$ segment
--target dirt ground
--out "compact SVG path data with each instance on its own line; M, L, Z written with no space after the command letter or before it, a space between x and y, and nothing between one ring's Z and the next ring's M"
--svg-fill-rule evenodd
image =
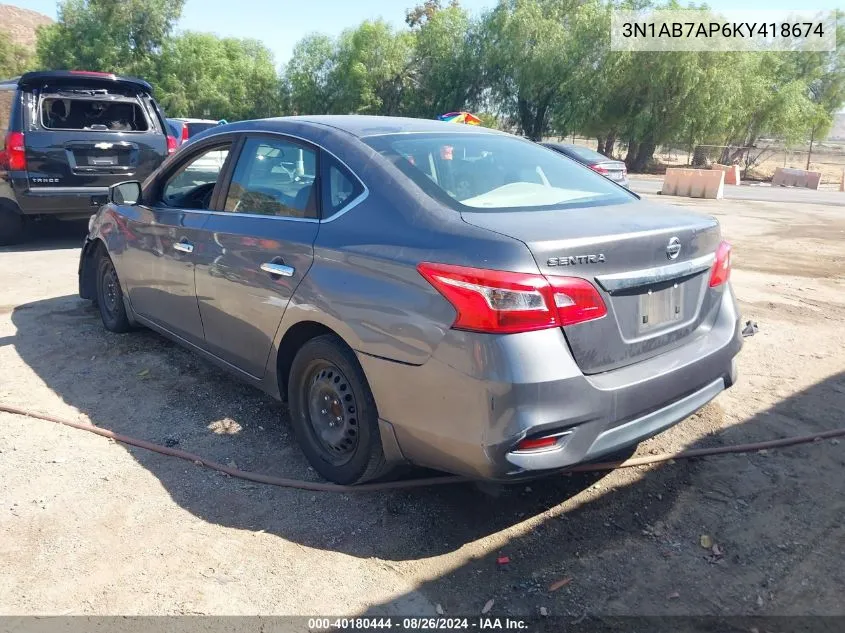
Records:
M845 439L750 455L717 457L590 476L565 476L483 492L470 484L419 490L343 495L291 491L243 482L189 464L46 422L0 413L0 614L435 614L477 614L493 599L491 614L539 618L542 607L549 615L680 614L845 614ZM44 237L21 248L0 250L0 402L83 419L105 428L193 451L241 468L295 478L315 478L292 439L282 406L147 330L118 336L104 331L95 310L76 296L76 268L82 231L67 239ZM739 358L740 382L696 415L638 448L641 454L763 440L845 426L845 211L844 207L672 199L676 203L717 215L735 248L733 283L745 318L757 321L760 333L748 340Z

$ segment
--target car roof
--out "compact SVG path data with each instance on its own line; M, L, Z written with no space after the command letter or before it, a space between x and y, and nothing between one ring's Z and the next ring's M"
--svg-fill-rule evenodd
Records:
M499 131L482 127L435 120L400 117L361 115L308 115L298 116L282 117L232 123L221 127L220 131L254 130L258 128L274 131L284 132L288 123L331 127L360 138L381 135L409 133L454 133L503 134Z
M97 83L117 85L143 90L152 93L152 86L147 82L138 78L115 75L111 73L105 73L90 71L79 71L57 70L55 71L37 71L26 73L16 78L0 82L0 86L7 84L15 85L21 88L46 83L71 83L75 82L86 83Z

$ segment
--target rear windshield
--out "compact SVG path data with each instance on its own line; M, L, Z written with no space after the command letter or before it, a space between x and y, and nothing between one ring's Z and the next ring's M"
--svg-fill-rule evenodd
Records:
M633 195L582 165L532 142L508 135L468 133L411 134L372 136L362 140L388 159L431 196L459 210L490 211L523 208L546 209L550 208L624 203L634 199Z
M66 130L115 131L147 131L150 126L138 101L55 97L46 97L41 100L41 124L45 129Z
M564 145L563 148L568 151L588 161L605 161L609 160L607 157L589 148L581 146L571 145Z
M186 124L188 129L188 137L190 138L197 134L206 130L213 127L217 127L217 123L208 122L194 123L190 122Z

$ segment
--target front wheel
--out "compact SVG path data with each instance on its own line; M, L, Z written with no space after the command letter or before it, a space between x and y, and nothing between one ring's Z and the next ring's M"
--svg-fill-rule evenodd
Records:
M104 254L99 257L97 272L97 304L104 326L110 331L118 333L126 333L132 328L127 315L123 299L123 295L117 273L112 262L108 256Z
M388 469L379 434L377 408L364 373L353 352L337 336L325 335L310 340L299 350L292 363L288 385L288 399L292 426L298 441L310 464L321 476L335 483L347 485L365 482L383 475Z

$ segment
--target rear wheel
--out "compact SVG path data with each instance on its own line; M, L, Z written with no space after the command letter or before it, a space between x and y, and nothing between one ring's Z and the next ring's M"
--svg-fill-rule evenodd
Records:
M104 326L110 331L123 334L131 329L131 325L127 316L123 298L122 289L116 271L112 262L106 254L102 254L99 258L97 272L97 303Z
M11 245L19 243L23 240L24 234L24 221L22 216L11 209L5 206L0 205L0 246Z
M288 395L291 423L299 444L313 468L325 478L339 484L356 484L379 477L388 470L380 438L376 405L364 373L353 352L334 335L323 335L310 340L299 350L292 363L288 385Z

